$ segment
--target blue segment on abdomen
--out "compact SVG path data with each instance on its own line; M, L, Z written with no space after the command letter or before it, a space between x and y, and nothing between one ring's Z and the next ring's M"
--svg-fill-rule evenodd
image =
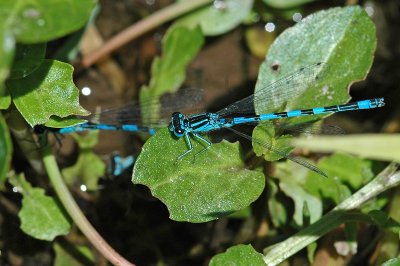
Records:
M370 104L370 100L365 100L361 101L358 101L357 104L360 109L369 109L371 108Z
M61 134L68 134L76 132L82 132L88 130L80 125L77 126L68 127L64 128L61 128L57 131Z
M267 120L280 118L281 117L275 114L271 113L272 114L262 114L259 116L261 120Z
M102 130L115 130L118 129L114 126L105 124L98 124L94 127L97 129Z
M253 117L252 118L246 117L235 117L237 118L233 118L233 124L238 124L249 123L254 122L259 120Z
M295 110L291 111L288 111L287 114L288 117L294 117L301 116L302 114L300 110Z
M129 131L139 131L139 127L136 125L122 125L122 130Z
M323 107L316 107L318 108L313 108L314 115L315 114L321 114L325 113L325 110L327 110Z

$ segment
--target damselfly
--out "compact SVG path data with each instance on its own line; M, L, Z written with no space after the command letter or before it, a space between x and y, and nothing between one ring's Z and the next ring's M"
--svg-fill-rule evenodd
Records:
M292 156L265 143L260 140L255 140L251 137L231 127L244 124L257 124L276 119L327 114L354 110L369 109L381 107L385 104L383 98L370 99L325 107L318 107L280 112L268 113L256 115L255 106L280 106L284 104L285 99L296 98L302 92L296 86L302 86L306 88L319 79L325 65L327 64L321 63L317 63L304 68L265 87L259 90L254 94L232 104L215 113L208 112L187 116L179 112L174 112L171 117L171 121L169 125L169 130L178 138L184 137L188 147L188 150L182 153L178 158L179 160L192 151L193 147L191 140L192 136L202 141L206 147L193 156L195 158L202 153L211 147L211 142L204 138L201 134L216 130L227 129L251 141L251 140L279 155L294 161L324 176L327 175L315 166L299 158Z

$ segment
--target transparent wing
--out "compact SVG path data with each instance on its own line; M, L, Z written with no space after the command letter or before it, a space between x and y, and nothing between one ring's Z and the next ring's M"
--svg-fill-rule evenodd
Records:
M280 156L290 160L303 166L325 177L328 177L324 172L314 165L307 161L299 157L296 157L284 151L282 151L274 147L269 144L262 141L258 139L252 138L252 137L237 130L232 128L227 128L227 129L244 138L250 141L253 141L262 146L266 149L271 151Z
M265 121L257 124L257 125L274 126L276 131L281 135L286 134L290 134L294 136L304 135L308 136L317 135L345 135L345 130L337 126L333 125L319 123L311 122L302 123L294 124L287 123L281 120L276 121Z
M274 82L269 84L265 84L261 83L261 89L257 90L255 94L251 95L228 106L217 112L220 116L225 117L235 114L255 114L255 107L262 110L269 109L277 109L281 107L286 103L287 99L292 99L299 96L311 85L318 80L322 73L322 71L326 71L327 66L324 62L319 62L302 68L297 71Z
M133 101L130 103L123 106L102 110L93 114L88 118L84 118L95 123L101 123L117 125L130 124L143 125L142 120L142 109L149 110L160 110L160 116L161 118L156 121L150 121L145 125L153 127L162 126L169 123L170 119L171 113L177 110L187 109L188 107L192 108L203 99L203 93L202 89L190 87L173 94L164 95L160 97L150 97L143 99L139 104L139 101Z

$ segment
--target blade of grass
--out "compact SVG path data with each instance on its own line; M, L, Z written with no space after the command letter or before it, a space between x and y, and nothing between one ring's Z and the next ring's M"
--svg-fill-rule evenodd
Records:
M400 134L363 134L359 135L339 136L317 136L310 138L300 138L292 140L295 146L309 149L318 152L345 152L361 156L367 158L379 160L392 161L400 162Z

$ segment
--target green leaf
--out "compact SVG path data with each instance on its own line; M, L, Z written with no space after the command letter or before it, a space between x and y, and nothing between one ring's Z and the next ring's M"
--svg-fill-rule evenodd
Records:
M363 185L364 185L372 179L374 175L372 171L372 166L371 161L359 158L346 154L341 153L337 153L330 156L326 157L319 162L318 166L326 172L330 177L335 178L339 180L344 184L348 184L351 188L355 190L359 189Z
M378 255L375 262L376 265L383 265L383 262L395 257L398 256L399 238L399 234L388 231L382 233L382 236L379 242L379 247L377 247L376 251ZM387 211L389 216L396 221L400 221L400 208L397 206L400 206L400 186L398 186L390 192L390 203L385 210Z
M4 186L3 185L7 172L9 171L11 159L12 157L12 151L13 147L11 141L11 137L6 123L2 115L0 113L0 186Z
M104 176L106 169L105 163L101 159L97 154L93 153L92 149L98 142L98 131L90 131L85 135L71 134L77 142L80 148L79 156L77 162L73 166L62 169L62 174L64 178L66 183L70 185L74 184L81 183L85 184L88 190L92 191L98 189L98 181L100 177Z
M92 11L89 19L85 26L66 37L61 47L60 46L54 54L53 54L52 58L59 61L68 62L75 60L78 55L80 51L80 47L79 45L85 33L88 26L94 24L96 19L98 16L101 8L100 5L96 5Z
M256 86L256 92L276 80L300 69L319 62L324 62L321 67L315 69L319 77L318 81L304 79L303 84L295 84L299 87L289 93L275 92L280 97L279 102L287 102L285 109L305 108L344 103L349 100L348 85L355 81L364 79L372 64L373 56L376 45L375 26L364 10L357 6L342 8L334 8L317 12L307 17L301 22L283 32L275 41L271 47L265 61L262 65L259 72L259 80ZM256 105L258 114L273 111L282 106L273 106L268 110L268 106Z
M87 122L87 120L81 119L74 116L70 116L63 118L53 116L49 118L49 119L44 125L47 127L57 128L61 128L68 127L80 124Z
M356 6L341 8L334 8L317 12L309 16L299 23L283 32L275 41L271 47L264 63L261 65L255 91L256 95L255 106L257 113L262 114L284 110L303 109L321 106L328 106L347 102L350 98L348 94L348 86L353 82L364 78L372 64L373 56L376 45L375 26L364 10ZM272 88L267 95L263 95L263 88L274 82L295 72L304 67L310 66L320 62L325 62L318 67L314 67L313 71L303 71L304 74L298 74L299 80L294 83L293 79L288 83L290 87L285 88L285 82ZM289 121L296 123L316 120L322 116L308 116L310 117L294 118ZM271 97L276 104L263 104L262 97ZM311 72L318 76L318 81L312 76L306 74ZM278 146L277 150L284 150L284 147Z
M264 3L271 7L281 9L286 9L293 8L299 6L315 1L316 0L263 0Z
M3 33L6 31L13 35L16 40L21 43L32 43L45 42L60 37L77 30L83 26L89 18L92 10L96 4L96 0L60 0L56 1L50 0L24 1L3 0L0 3L0 23L3 27Z
M15 44L14 40L9 32L4 29L4 25L0 24L0 59L1 57L0 64L0 109L7 109L11 103L11 99L4 85L4 82L9 75L9 70L14 56Z
M46 47L46 43L38 43L40 44L25 45L21 44L17 44L16 50L16 54L15 56L13 65L11 70L10 79L17 79L24 78L29 75L37 69L42 63L45 57Z
M254 127L252 142L255 154L258 156L264 156L264 159L268 161L275 161L281 159L283 155L287 155L291 153L294 147L290 146L292 137L291 135L286 135L276 136L274 127L270 126L266 126L265 124L261 124L255 128Z
M201 154L193 161L193 156L204 148L204 143L200 144L196 138L192 138L193 151L178 162L177 157L188 150L187 146L183 138L179 139L173 138L168 129L164 128L160 130L146 142L135 164L132 178L133 184L142 184L149 187L153 195L166 204L169 210L171 219L179 221L204 222L216 219L242 209L258 198L264 188L264 175L258 171L251 171L245 168L238 143L229 143L225 141L213 145L207 150Z
M44 60L40 67L35 70L32 74L23 79L11 80L7 81L7 86L11 94L14 103L18 110L29 124L33 126L46 123L51 116L66 117L72 115L87 115L90 113L79 105L79 92L72 80L72 75L73 69L71 65L57 61L49 60Z
M213 36L223 34L231 30L243 22L245 18L249 15L253 5L253 0L226 0L224 1L214 1L213 5L210 5L199 9L177 20L174 26L185 26L189 28L196 28L199 24L204 35Z
M399 234L400 232L400 223L394 220L387 215L388 214L384 212L379 210L373 210L368 213L368 214L373 221L373 222L382 227L388 229L397 234Z
M70 230L71 226L70 221L57 201L52 197L46 196L43 189L39 188L33 188L25 179L21 174L20 176L15 176L10 179L11 184L17 187L18 191L23 194L22 207L18 215L21 221L21 229L27 234L33 237L41 240L52 241L56 237L60 235L66 235Z
M99 156L92 152L86 151L80 153L77 162L73 166L62 169L62 174L65 178L65 182L69 185L77 184L77 182L85 185L89 191L93 191L98 189L98 181L100 177L104 176L106 169L105 163L101 159Z
M351 195L351 191L347 186L343 184L334 176L332 177L328 172L328 178L322 176L318 174L310 173L304 186L308 192L314 195L318 195L322 199L332 200L336 204L340 203Z
M388 161L393 161L400 162L400 134L361 134L363 135L335 136L316 136L310 139L300 138L293 140L293 144L299 147L303 147L318 152L334 152L336 151L349 153L372 159Z
M151 69L151 80L149 86L143 86L140 91L140 100L156 98L161 96L166 93L176 92L182 84L185 78L186 67L193 59L197 54L204 42L204 38L199 27L191 30L184 27L174 27L167 32L163 40L163 55L154 59ZM152 121L157 120L159 111L155 109L155 106L150 106L152 110L146 110L146 104L142 108L142 113L148 116L144 118Z
M304 166L288 161L284 163L276 163L277 167L276 176L279 180L279 186L280 190L293 200L294 204L294 208L293 219L297 226L304 226L305 222L304 218L308 217L311 223L317 221L322 215L322 201L317 197L311 194L306 190L304 185L307 176L310 172Z
M341 202L352 194L348 187L349 186L354 190L358 189L369 181L373 176L371 161L361 159L350 155L338 153L322 159L318 164L318 167L326 173L329 178L323 177L315 173L309 172L305 183L305 187L311 194L318 195L325 199L331 199L337 204Z
M11 102L11 97L9 93L1 83L0 86L0 110L5 109L6 109L10 106Z
M299 226L303 226L304 221L303 220L304 212L304 208L308 209L311 224L312 223L318 220L322 215L322 203L320 199L310 194L299 185L291 182L283 182L281 181L279 185L280 189L288 196L293 199L294 203L294 211L293 218L295 223Z
M316 242L314 242L307 246L307 254L308 262L309 260L310 264L313 264L314 260L315 253L317 249L318 246Z
M285 205L280 202L276 197L278 192L278 187L271 179L267 179L268 195L268 206L270 214L269 216L275 228L276 227L277 228L287 223L287 214Z
M79 56L80 49L79 45L85 32L86 32L86 27L85 27L69 35L61 47L56 50L55 54L51 57L54 59L64 62L71 62L75 59L77 59L78 54Z
M227 265L234 266L238 265L243 266L249 265L250 266L255 266L259 265L262 266L266 265L263 259L263 254L259 253L250 245L238 245L227 249L226 253L219 254L213 257L210 261L209 265L212 266Z
M395 258L391 259L383 263L382 266L400 266L400 258Z
M364 204L360 210L364 213L368 213L373 210L381 210L385 208L388 204L391 198L391 197L389 193L383 193L378 197L373 199Z
M53 246L55 254L54 266L71 266L69 265L77 266L94 265L94 257L90 249L86 246L62 246L56 242Z
M81 150L90 150L99 143L98 142L99 131L88 131L85 135L71 134L73 138L77 141L78 145Z
M252 215L252 211L250 206L248 206L243 209L235 212L229 215L228 218L235 219L241 219L250 218Z

